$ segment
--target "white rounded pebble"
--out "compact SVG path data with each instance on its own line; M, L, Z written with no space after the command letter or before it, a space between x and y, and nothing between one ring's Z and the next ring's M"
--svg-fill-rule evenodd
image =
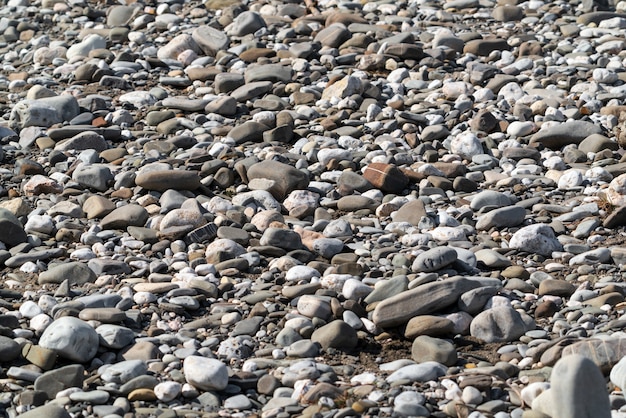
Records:
M480 391L476 388L472 386L466 386L463 390L461 397L462 401L467 404L480 405L478 404L482 403L483 397Z
M531 405L535 398L537 398L540 394L544 392L550 388L550 384L547 382L533 382L524 387L521 391L521 395L522 399L526 405Z
M156 301L156 295L153 294L149 292L138 292L133 295L133 301L139 305L141 305L151 303Z
M584 177L580 171L573 169L568 170L562 174L558 181L558 188L562 190L568 190L580 186L584 180Z
M31 329L33 329L37 333L41 333L54 321L51 317L44 313L35 316L30 320L29 324Z
M173 400L182 393L182 384L177 382L171 381L167 381L158 383L154 388L155 395L160 401L165 402L169 402Z
M26 301L20 306L19 311L21 315L25 318L31 319L32 318L42 313L43 311L38 305L38 304L32 301Z

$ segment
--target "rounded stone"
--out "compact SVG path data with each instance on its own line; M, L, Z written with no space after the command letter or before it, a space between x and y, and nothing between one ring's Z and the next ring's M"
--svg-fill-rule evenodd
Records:
M324 349L333 348L349 350L355 348L358 343L358 338L356 330L342 320L336 320L315 330L311 337L311 341L319 343Z
M228 384L228 370L225 364L219 360L215 359L197 356L188 356L183 363L183 371L187 382L199 389L208 391L215 390L219 391L225 389Z
M453 343L442 339L432 337L425 335L421 335L415 339L412 345L412 359L419 363L434 361L449 366L455 365L457 361L457 355L456 348Z
M95 329L85 322L77 318L68 316L57 319L48 326L40 338L39 345L45 348L56 351L60 357L80 363L84 363L89 361L96 355L99 345L99 337Z

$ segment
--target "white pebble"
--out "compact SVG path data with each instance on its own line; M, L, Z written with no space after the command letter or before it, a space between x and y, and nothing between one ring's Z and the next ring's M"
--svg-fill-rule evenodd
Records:
M154 392L157 398L161 401L165 402L169 402L173 400L178 396L179 396L182 390L182 386L180 383L171 381L165 381L157 384L154 388Z

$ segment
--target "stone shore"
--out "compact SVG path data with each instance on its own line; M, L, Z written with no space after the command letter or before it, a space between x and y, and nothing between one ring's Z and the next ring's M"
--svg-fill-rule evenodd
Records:
M491 418L626 418L626 98L626 2L517 0L284 1L191 0L88 2L80 0L7 0L0 11L0 416L32 418L254 417L271 418L416 417Z

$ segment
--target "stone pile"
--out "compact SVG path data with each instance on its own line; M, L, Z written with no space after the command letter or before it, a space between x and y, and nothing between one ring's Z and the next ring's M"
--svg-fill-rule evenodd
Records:
M9 0L0 7L0 267L0 411L10 418L127 417L422 417L571 418L626 417L626 315L626 152L626 2L469 0L432 1L424 0L355 2L339 0L293 2L217 0L107 3L57 0Z

